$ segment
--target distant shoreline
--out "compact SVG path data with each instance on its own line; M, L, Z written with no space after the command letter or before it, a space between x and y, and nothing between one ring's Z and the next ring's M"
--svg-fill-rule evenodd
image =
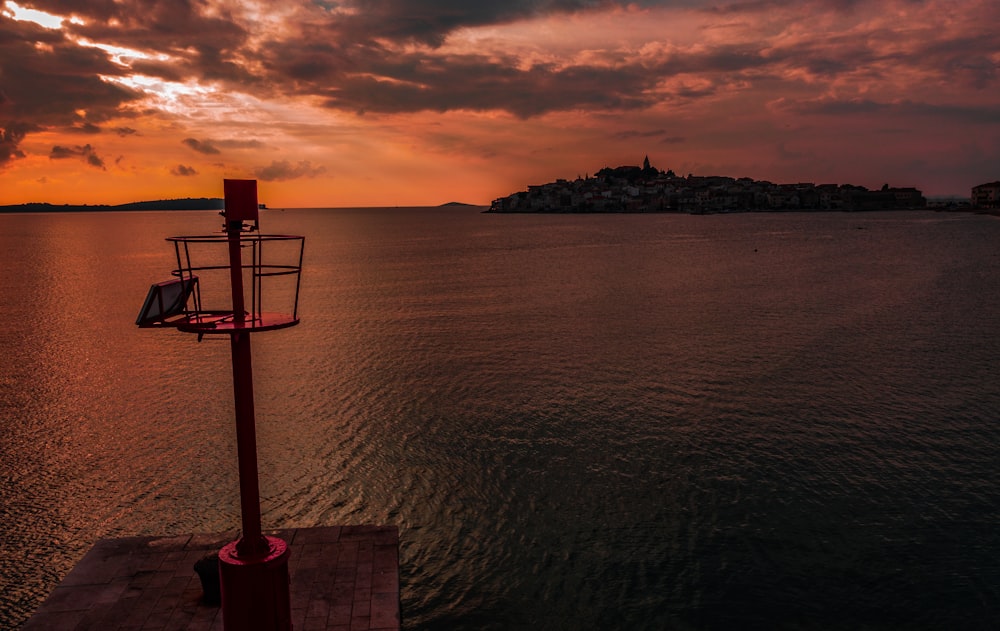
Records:
M0 205L0 213L98 212L139 211L151 211L224 210L224 200L220 198L184 198L182 199L158 200L135 202L116 205L96 204L92 205L82 204L64 204L60 205L40 202L6 205ZM490 208L486 205L451 201L440 205L414 206L412 208ZM295 208L271 208L261 205L261 210L286 210ZM399 208L399 206L372 206L368 208ZM357 207L328 207L332 209L339 208L359 208ZM327 208L325 207L300 207L304 208Z
M38 213L61 212L96 212L119 211L172 210L224 210L224 200L220 198L183 198L181 199L157 200L134 202L116 205L81 205L67 204L59 205L47 203L29 203L0 206L0 213L13 213L34 212Z
M263 208L264 211L307 210L371 210L408 208L417 209L456 208L479 209L482 214L543 215L567 215L572 214L609 215L613 214L628 215L646 214L651 215L673 214L678 215L703 215L765 213L770 214L823 213L863 214L873 212L908 212L919 211L961 213L1000 216L1000 211L969 206L928 204L924 207L881 209L825 209L821 208L801 209L738 209L693 211L681 210L599 210L580 211L560 209L514 210L498 212L485 205L451 202L434 206L313 207ZM83 205L39 203L0 205L0 214L37 213L41 214L60 213L168 211L189 211L224 210L223 200L211 198L177 200L161 200L115 205Z

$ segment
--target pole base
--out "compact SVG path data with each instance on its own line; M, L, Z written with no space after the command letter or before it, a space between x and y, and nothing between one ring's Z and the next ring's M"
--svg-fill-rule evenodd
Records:
M269 550L266 554L249 558L242 558L237 555L236 541L226 545L219 551L219 570L220 574L223 626L226 631L292 631L288 563L290 555L289 547L282 539L266 536Z

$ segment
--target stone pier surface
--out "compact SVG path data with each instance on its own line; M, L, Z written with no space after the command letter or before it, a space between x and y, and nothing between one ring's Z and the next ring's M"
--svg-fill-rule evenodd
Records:
M236 538L236 532L210 535L198 534L173 537L138 537L99 540L71 571L23 627L22 631L144 631L148 630L223 631L221 608L202 604L202 584L193 568L195 563ZM400 629L398 530L393 526L335 526L265 531L286 541L292 551L289 564L292 623L295 631L379 631Z

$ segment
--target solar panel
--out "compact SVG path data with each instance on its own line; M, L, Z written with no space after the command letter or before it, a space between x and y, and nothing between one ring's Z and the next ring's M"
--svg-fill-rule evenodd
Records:
M175 279L155 284L151 286L136 321L138 326L154 326L166 324L166 320L185 313L187 302L199 280L195 275L180 279Z

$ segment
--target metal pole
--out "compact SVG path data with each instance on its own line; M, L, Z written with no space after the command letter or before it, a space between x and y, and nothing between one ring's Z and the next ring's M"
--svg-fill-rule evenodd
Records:
M280 538L264 536L261 529L250 336L254 321L246 322L241 242L242 220L227 220L226 229L228 238L234 326L230 336L231 342L242 525L242 537L237 541L226 545L219 552L223 626L227 631L291 631L290 583L288 570L289 548Z
M238 464L239 473L242 526L242 536L237 545L237 551L240 558L264 555L269 551L267 542L262 534L258 474L254 407L253 396L250 333L236 333L231 336Z
M250 333L237 331L231 334L231 343L237 446L242 524L242 535L235 548L240 559L267 555L269 548L268 543L262 534L257 459ZM241 323L245 321L241 241L242 221L228 221L227 225L234 322Z

